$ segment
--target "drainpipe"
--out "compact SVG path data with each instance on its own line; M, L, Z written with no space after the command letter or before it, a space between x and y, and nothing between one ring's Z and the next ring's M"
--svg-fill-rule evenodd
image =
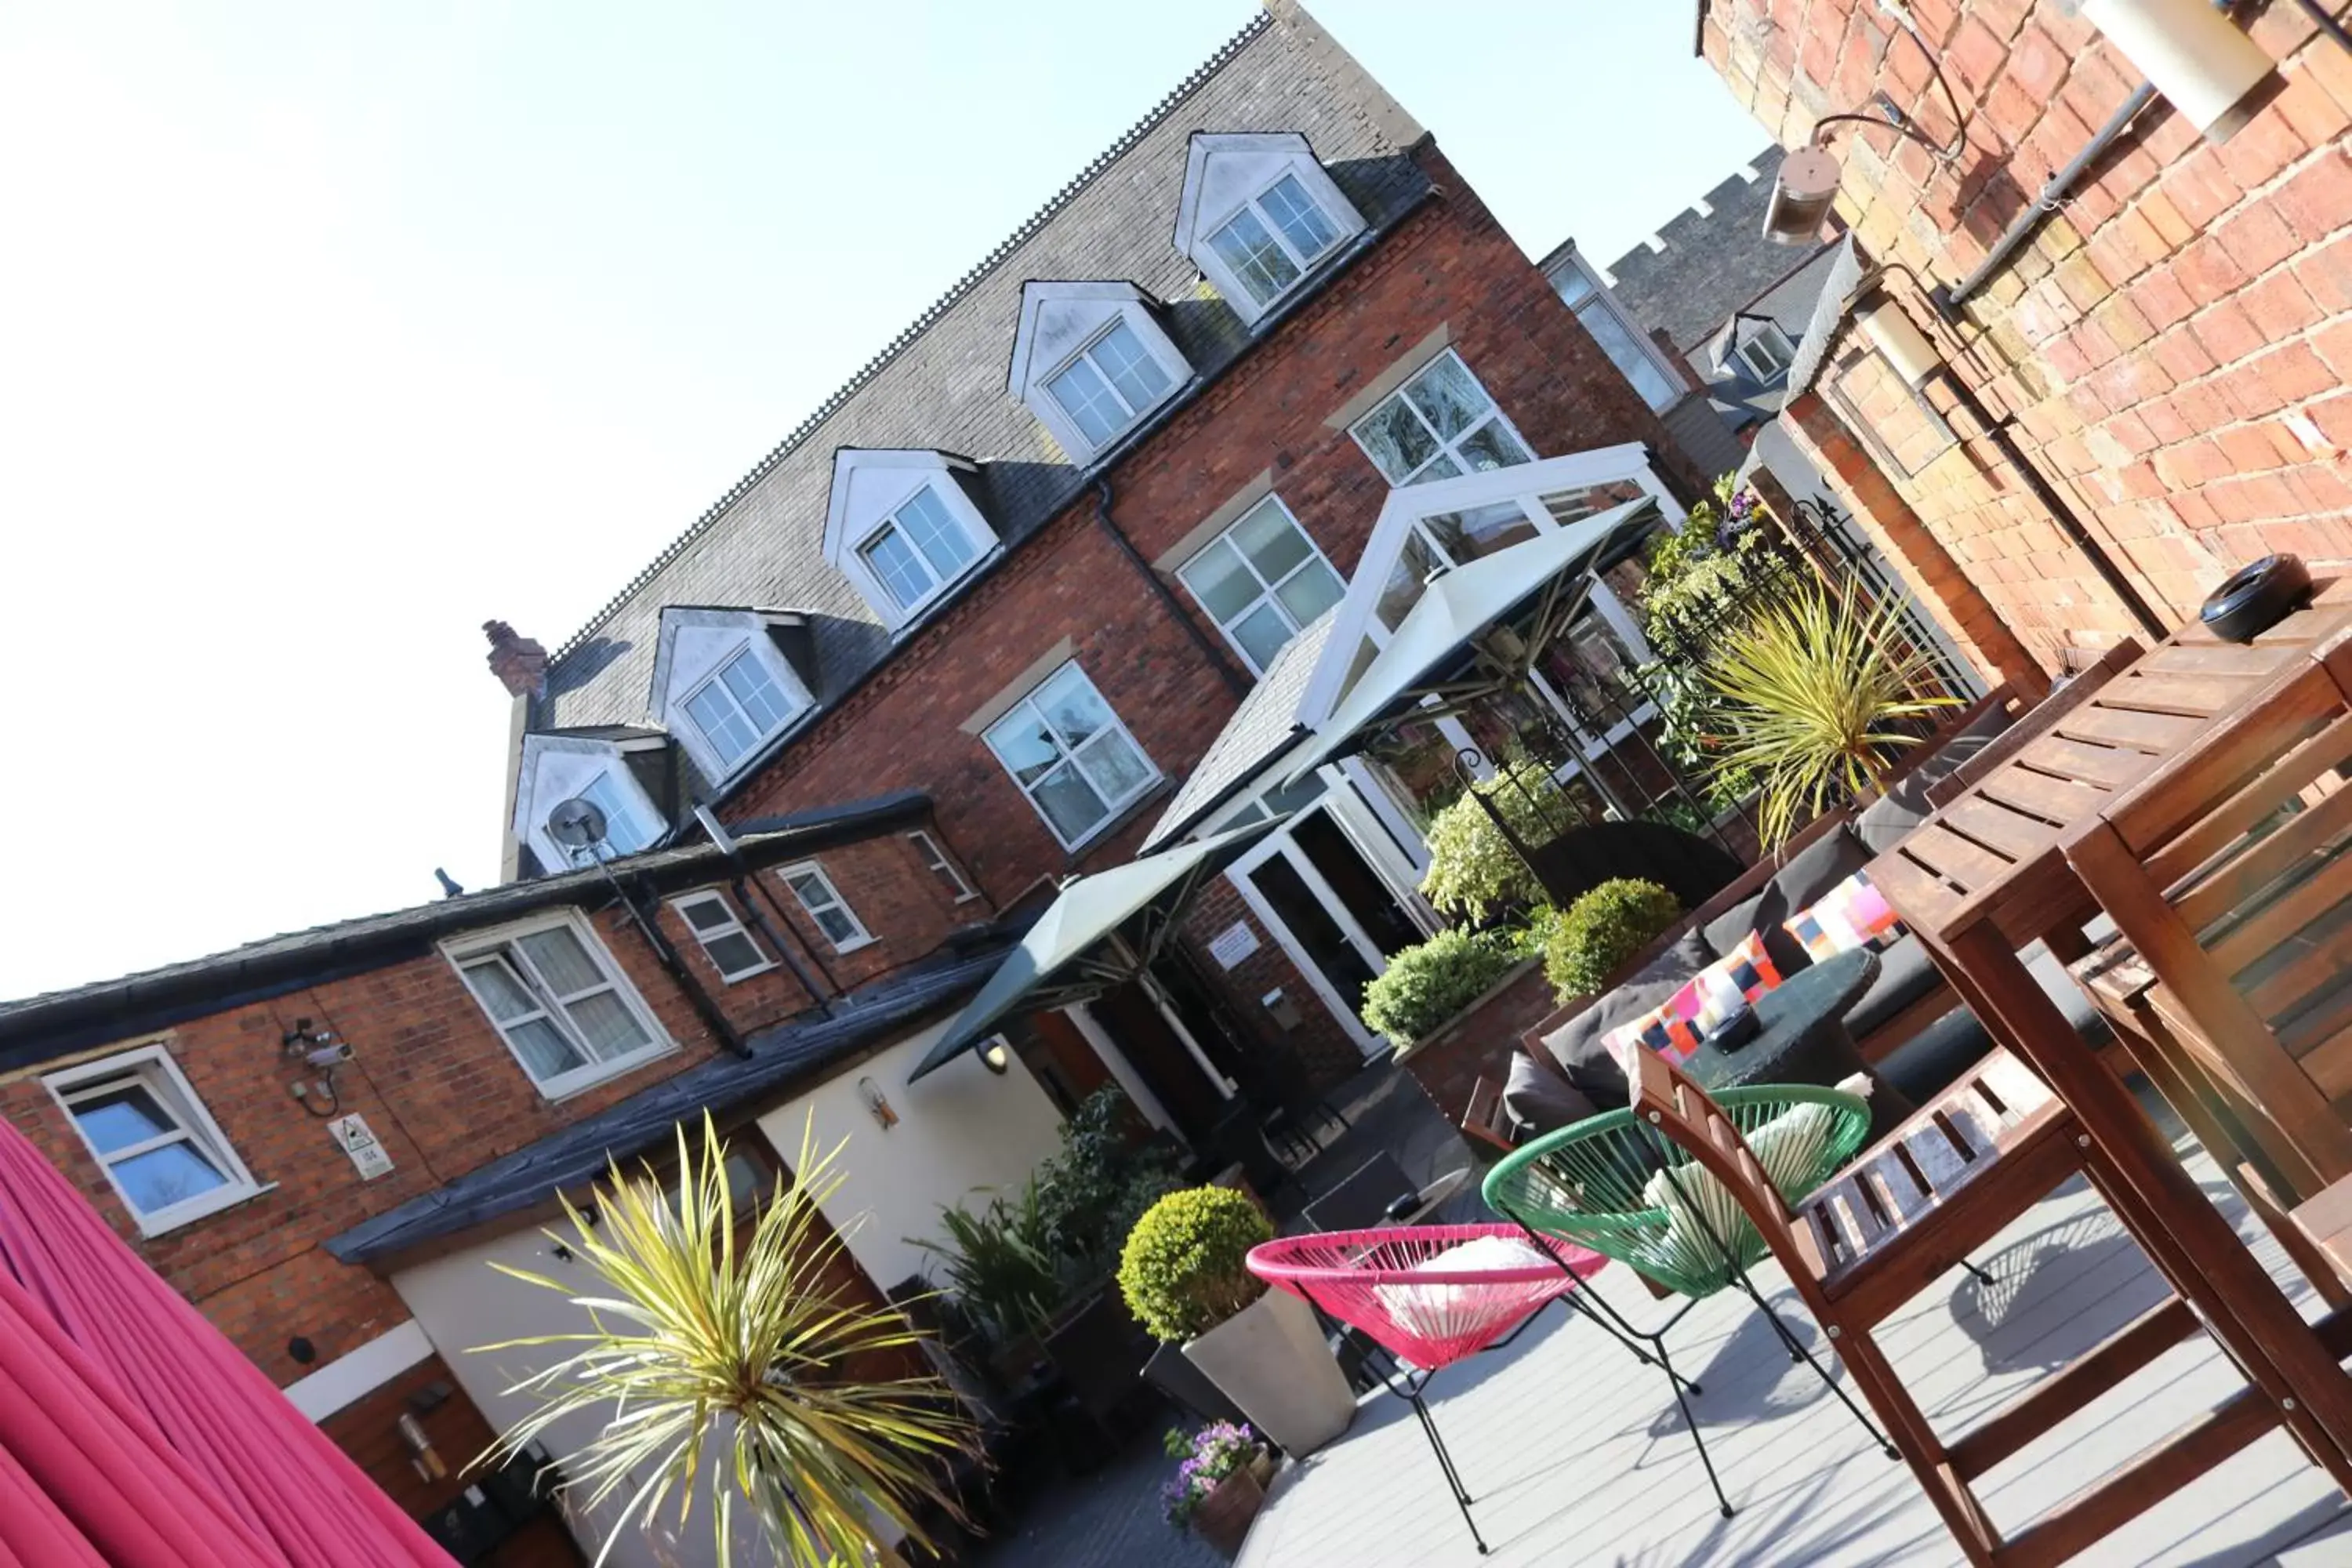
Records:
M1097 481L1095 515L1097 521L1170 615L1173 616L1230 693L1238 699L1247 696L1251 685L1199 626L1112 518L1113 487L1107 474Z
M747 1058L751 1053L745 1042L710 994L699 984L653 921L648 918L605 863L599 859L612 890L625 910L661 966L681 986L697 1014L729 1053Z
M831 1016L831 999L805 967L794 951L794 943L780 931L753 898L742 869L738 867L730 877L730 886L737 900L758 929L764 933L797 982L816 1005L822 1016Z

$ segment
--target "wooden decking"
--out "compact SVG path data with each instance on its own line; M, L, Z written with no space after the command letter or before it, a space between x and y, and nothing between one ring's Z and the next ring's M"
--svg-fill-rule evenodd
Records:
M1431 1386L1433 1412L1451 1447L1494 1555L1479 1559L1407 1405L1383 1394L1370 1397L1350 1432L1305 1465L1286 1468L1238 1562L1241 1568L1447 1564L1801 1565L1810 1568L1958 1563L1961 1559L1907 1468L1885 1458L1808 1369L1793 1364L1749 1308L1729 1294L1701 1304L1668 1338L1679 1369L1706 1386L1696 1409L1736 1517L1720 1518L1664 1380L1587 1323L1555 1310L1511 1347L1443 1373ZM2077 1180L2030 1212L1978 1258L1997 1278L1984 1288L1959 1272L1888 1321L1879 1340L1940 1431L1948 1436L2134 1318L2163 1296L2161 1282L2094 1195ZM2213 1568L2352 1564L2352 1506L2276 1432L2075 1560L2084 1563ZM1979 1489L1998 1521L2038 1514L2242 1384L2201 1334L1992 1472ZM2189 1167L2306 1313L2310 1296L2210 1163L2194 1155ZM1609 1300L1638 1324L1655 1323L1665 1312L1615 1266L1599 1277ZM1758 1281L1826 1365L1835 1358L1769 1263Z

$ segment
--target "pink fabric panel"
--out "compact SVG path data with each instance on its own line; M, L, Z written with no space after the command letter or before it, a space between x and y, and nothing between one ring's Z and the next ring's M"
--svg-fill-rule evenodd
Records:
M257 1551L227 1561L308 1568L449 1568L450 1559L218 1331L142 1262L16 1129L0 1121L0 1274L12 1273L30 1300L99 1370L112 1396L148 1420Z

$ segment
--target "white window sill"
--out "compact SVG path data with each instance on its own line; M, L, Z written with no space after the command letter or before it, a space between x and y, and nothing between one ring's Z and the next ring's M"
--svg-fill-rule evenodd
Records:
M856 952L875 944L879 940L870 934L847 943L833 943L833 949L837 955L843 955Z
M953 899L952 902L959 905L976 900L980 896L976 890L971 890L964 893Z
M1160 775L1126 804L1111 808L1110 813L1080 839L1065 843L1063 847L1069 857L1076 858L1102 839L1127 826L1147 806L1173 789L1173 783L1165 775Z
M771 960L753 968L731 973L720 973L723 984L731 985L777 968L777 964Z
M226 1188L151 1216L131 1209L142 1237L150 1238L162 1237L278 1190L277 1182Z
M584 1076L592 1069L578 1069L551 1084L534 1084L547 1103L561 1103L646 1065L677 1053L680 1048L675 1042L665 1042L652 1048L610 1061L595 1064L592 1076Z

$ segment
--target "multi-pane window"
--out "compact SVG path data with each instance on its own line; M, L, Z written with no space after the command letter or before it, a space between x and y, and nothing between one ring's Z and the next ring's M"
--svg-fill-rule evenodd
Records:
M600 772L577 796L597 806L605 817L605 835L601 852L609 855L625 855L645 847L656 837L656 829L627 789L609 772ZM581 859L588 858L585 849L573 852Z
M1279 501L1269 495L1181 568L1179 576L1257 673L1263 674L1283 646L1341 598L1345 585Z
M913 830L907 835L922 857L928 868L946 887L955 902L968 901L979 895L963 874L946 855L935 839L925 830Z
M1160 400L1171 384L1171 377L1124 321L1119 321L1047 381L1048 390L1087 440L1099 450Z
M1654 408L1663 410L1675 400L1678 389L1642 345L1634 330L1577 265L1570 264L1555 279L1564 300L1613 364Z
M1210 237L1208 244L1261 308L1269 303L1294 284L1313 263L1338 243L1339 231L1294 175L1285 175Z
M1753 334L1737 349L1738 356L1750 375L1757 381L1769 384L1783 375L1793 360L1793 346L1777 324L1768 321L1759 323Z
M1503 468L1532 460L1530 453L1460 359L1447 350L1351 426L1351 435L1391 485L1402 486Z
M542 1093L553 1097L598 1080L667 1047L636 997L593 937L566 920L522 931L489 945L471 947L452 955L467 984Z
M724 896L712 890L685 896L675 900L675 905L721 977L730 984L772 968L773 964L742 924Z
M968 566L978 553L973 542L930 485L919 489L860 546L860 552L871 572L901 612L921 605Z
M813 862L782 868L779 873L805 911L836 951L845 952L867 944L874 940L818 864Z
M217 1210L259 1190L163 1050L149 1047L48 1078L48 1085L145 1234L153 1234Z
M722 763L731 767L787 721L794 707L754 650L748 647L730 659L686 700L687 710Z
M1076 665L1066 664L987 730L987 743L1066 847L1081 843L1118 810L1143 795L1160 776Z

